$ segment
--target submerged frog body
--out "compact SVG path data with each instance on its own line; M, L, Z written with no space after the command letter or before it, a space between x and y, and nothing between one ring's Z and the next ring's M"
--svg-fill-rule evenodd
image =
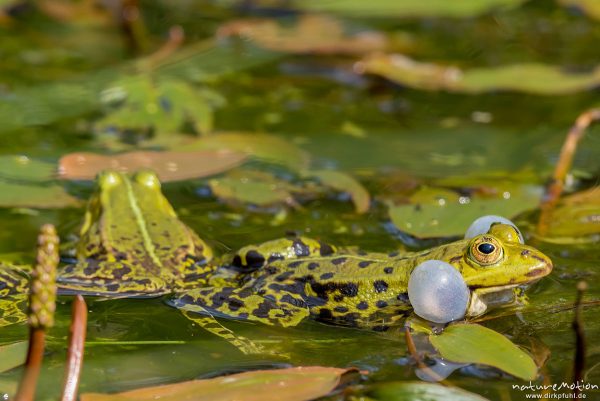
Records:
M98 176L96 193L89 200L76 249L77 262L64 268L58 275L59 291L63 293L84 293L106 296L155 296L186 288L203 284L214 269L210 263L213 251L188 227L178 219L172 207L162 193L160 183L156 175L148 171L142 171L131 176L113 171L105 171Z
M548 274L552 268L551 260L538 250L520 243L517 230L512 225L496 224L491 227L488 233L420 252L399 254L395 252L388 255L356 252L267 262L264 267L239 277L237 286L223 285L195 289L177 295L169 301L171 305L184 310L231 318L252 320L272 325L290 326L295 325L310 315L322 320L355 326L366 326L381 330L387 328L387 323L409 313L411 308L407 293L408 281L412 270L422 262L433 259L446 261L460 272L471 292L469 305L466 316L470 317L483 314L490 305L507 301L505 293L520 285L532 282Z

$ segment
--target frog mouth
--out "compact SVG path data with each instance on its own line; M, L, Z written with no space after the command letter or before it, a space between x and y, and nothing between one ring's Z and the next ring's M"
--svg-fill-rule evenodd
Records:
M523 284L509 284L507 285L488 287L482 292L471 291L470 301L465 315L469 317L474 317L479 316L486 312L488 309L499 306L509 304L515 301L515 296L514 289L522 285Z

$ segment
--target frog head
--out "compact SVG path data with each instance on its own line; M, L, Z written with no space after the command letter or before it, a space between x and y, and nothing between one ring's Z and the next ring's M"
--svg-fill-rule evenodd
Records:
M494 224L487 233L476 236L468 241L462 253L460 260L456 260L460 271L467 285L471 288L485 288L528 283L535 281L549 274L552 269L552 261L539 250L521 243L518 232L514 226L505 224Z
M437 259L447 262L459 271L470 292L470 299L467 309L466 315L471 317L481 315L491 306L509 303L517 298L516 287L531 283L549 274L552 269L552 261L540 251L521 242L519 232L514 226L507 224L493 224L487 233L442 246L420 257L424 259Z

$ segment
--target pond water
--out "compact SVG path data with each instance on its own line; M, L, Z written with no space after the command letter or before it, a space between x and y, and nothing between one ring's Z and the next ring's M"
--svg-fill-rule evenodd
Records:
M524 91L485 90L479 93L439 90L424 90L371 75L357 75L353 66L364 54L306 54L256 49L251 38L241 42L223 40L171 62L168 57L161 68L190 83L214 90L225 103L214 112L214 132L271 133L308 152L311 168L341 170L357 178L369 191L373 200L367 213L357 214L349 197L333 191L299 200L299 208L279 204L261 208L220 200L210 194L208 178L163 184L163 190L182 220L221 254L248 244L280 237L291 231L345 246L355 246L374 251L389 251L400 248L421 249L453 238L419 239L401 232L389 220L387 202L404 203L419 186L444 187L443 178L470 177L468 187L492 187L502 180L540 188L550 177L567 130L580 113L598 104L598 90L583 89L564 94L537 94ZM409 363L403 335L399 331L381 333L329 325L309 320L289 329L236 321L220 321L230 329L290 358L267 355L245 355L223 340L199 328L160 299L106 300L89 298L88 334L80 392L110 392L261 368L295 365L354 366L369 372L365 384L416 379L413 365ZM5 156L19 154L54 164L64 154L76 151L111 152L169 147L170 137L164 135L161 143L121 137L102 127L103 112L97 100L85 96L123 74L137 75L118 29L95 14L61 20L46 10L18 11L6 25L0 19L0 102L11 102L11 96L21 97L22 118L0 103L1 151ZM597 64L600 23L579 10L548 2L530 1L518 6L463 17L351 15L331 12L348 32L377 31L389 39L391 49L419 61L458 66L464 70L522 63L543 63L575 73L589 73ZM548 383L571 380L575 337L571 326L577 281L586 280L589 285L582 316L588 345L585 381L600 385L600 321L598 317L600 249L597 239L582 236L558 243L534 236L538 212L517 210L514 216L529 242L552 258L554 271L528 290L530 305L482 323L538 356L548 355L540 375ZM142 3L149 54L158 48L172 25L181 25L186 33L186 47L211 39L218 26L237 18L268 18L293 26L298 15L283 2L183 2L176 6L160 0ZM22 207L18 203L0 209L0 254L16 254L31 263L38 229L42 223L54 223L65 241L77 233L85 205L54 208ZM50 331L37 399L56 399L60 391L68 332L71 298L60 297L55 327ZM523 393L510 387L523 382L491 369L465 368L449 377L450 383L493 400L523 400ZM584 138L574 160L572 192L598 184L600 132L596 127ZM284 181L303 181L291 168L256 157L244 167L270 173ZM23 325L0 327L0 344L25 339L29 330ZM85 200L92 192L91 181L60 182L70 195ZM0 373L0 394L13 392L23 369ZM81 87L81 102L69 102L62 85L66 82ZM57 106L42 108L39 120L32 121L41 102L52 103L56 96ZM587 393L589 400L600 396L599 391Z

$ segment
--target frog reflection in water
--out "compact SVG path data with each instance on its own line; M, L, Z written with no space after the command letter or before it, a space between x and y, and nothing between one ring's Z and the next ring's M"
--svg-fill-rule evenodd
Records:
M278 260L272 256L283 254L272 247L281 241L242 249L233 262L242 267L242 273L234 278L234 285L218 285L194 289L174 297L168 302L173 306L188 311L261 322L272 325L294 326L309 315L334 323L385 330L388 324L411 311L407 290L409 278L413 269L424 261L435 259L447 262L459 271L470 290L471 294L466 316L471 317L484 313L489 306L514 300L515 288L532 282L550 273L552 266L550 259L539 251L520 242L517 228L507 224L493 224L487 233L420 252L399 254L397 252L386 254L359 252L340 252L327 256L310 256L289 260ZM211 278L216 281L221 274L226 275L227 267L223 267ZM297 240L292 249L303 249L302 240ZM251 270L249 260L259 266L263 260L264 266Z

